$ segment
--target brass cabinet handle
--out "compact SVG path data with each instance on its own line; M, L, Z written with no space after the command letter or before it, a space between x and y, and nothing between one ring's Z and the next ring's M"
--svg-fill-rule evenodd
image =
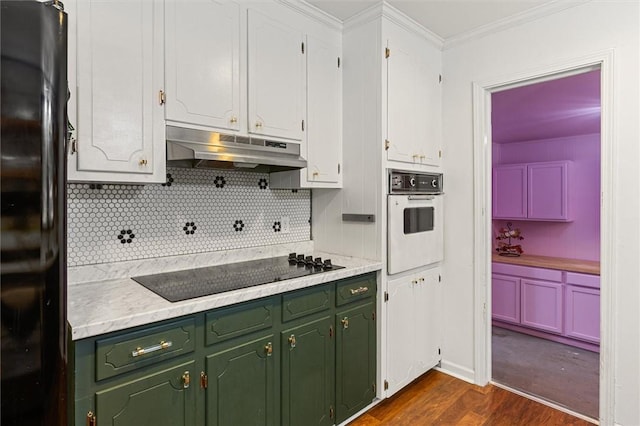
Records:
M189 388L190 384L190 375L189 371L185 371L182 376L183 388L185 389Z
M96 415L91 411L90 410L87 414L86 421L86 426L96 426Z
M343 329L347 329L349 326L349 321L348 317L344 317L341 321L342 325L343 325Z
M147 163L148 163L146 159L140 159L139 161L139 165L147 165Z
M420 282L424 282L425 280L425 278L424 277L420 277L419 280Z
M158 344L144 348L138 346L131 354L132 357L136 357L157 351L166 349L172 346L172 341L162 341Z
M236 116L232 116L230 119L230 123L234 123L233 124L237 123L238 120Z
M296 338L294 334L290 334L292 335L288 338L288 341L290 345L291 348L295 348L296 346Z
M368 287L362 287L362 286L356 289L350 289L351 296L352 295L357 295L365 293L369 290Z
M273 352L273 347L272 342L268 342L265 346L264 349L267 356L272 356Z
M421 160L425 158L425 155L420 155L419 157Z
M412 154L412 158L415 160L419 158L419 155L418 154L414 154L413 156Z
M258 121L258 122L255 123L255 127L258 128L262 128L263 124L263 123Z
M417 284L418 282L418 280L415 280L415 279L411 281L413 285L414 284Z

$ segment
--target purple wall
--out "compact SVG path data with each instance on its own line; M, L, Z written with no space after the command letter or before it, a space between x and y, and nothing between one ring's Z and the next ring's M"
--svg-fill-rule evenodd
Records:
M562 223L558 222L512 221L513 225L521 230L525 239L519 242L526 254L531 254L598 261L600 257L600 210L599 205L600 183L600 134L587 135L513 143L493 144L493 165L502 164L568 160L573 160L570 187L573 222ZM493 220L494 236L500 227L506 226L507 220Z

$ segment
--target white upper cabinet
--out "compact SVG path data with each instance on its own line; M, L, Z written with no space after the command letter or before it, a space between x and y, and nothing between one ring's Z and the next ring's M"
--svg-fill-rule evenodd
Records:
M387 160L422 165L439 166L441 157L441 93L440 72L441 66L440 51L429 42L390 22L385 27L387 45L385 53L387 72Z
M342 99L341 94L342 88L340 47L314 37L308 36L307 61L307 153L308 165L306 173L307 182L339 183L342 146Z
M68 180L141 183L165 182L165 137L164 114L160 93L163 87L163 43L164 11L162 2L142 0L132 1L109 1L84 0L66 3L69 14L69 70L71 98L69 106L69 118L76 130L69 157Z
M305 78L306 74L304 36L302 32L294 27L254 10L248 9L248 117L249 133L295 140L301 140L304 133Z
M241 85L240 78L240 7L236 2L211 0L191 1L167 0L165 4L166 14L166 27L165 31L166 49L165 73L166 83L166 119L178 125L185 123L238 131L243 123L246 127L246 118L242 116L240 108Z

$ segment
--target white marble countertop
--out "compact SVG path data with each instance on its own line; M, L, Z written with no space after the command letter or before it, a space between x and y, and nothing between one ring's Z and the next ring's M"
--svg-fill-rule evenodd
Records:
M302 288L382 269L382 262L349 257L315 251L304 251L304 247L297 247L298 252L332 259L332 263L346 267L334 271L197 298L173 303L166 300L129 278L131 276L213 265L286 254L288 250L293 251L290 246L279 250L261 250L257 249L243 250L237 253L225 252L217 256L209 254L189 256L187 260L177 257L127 262L117 264L88 266L70 269L69 276L67 315L74 341L110 332L151 323ZM109 275L112 279L103 279Z

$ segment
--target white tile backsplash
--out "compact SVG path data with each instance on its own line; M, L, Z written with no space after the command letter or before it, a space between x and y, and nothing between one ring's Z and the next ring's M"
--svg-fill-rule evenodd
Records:
M310 241L310 190L271 190L268 186L268 174L228 170L167 168L167 184L138 186L114 184L68 184L68 266L75 266L245 248L305 241ZM282 226L282 218L288 218L289 225L288 233Z

